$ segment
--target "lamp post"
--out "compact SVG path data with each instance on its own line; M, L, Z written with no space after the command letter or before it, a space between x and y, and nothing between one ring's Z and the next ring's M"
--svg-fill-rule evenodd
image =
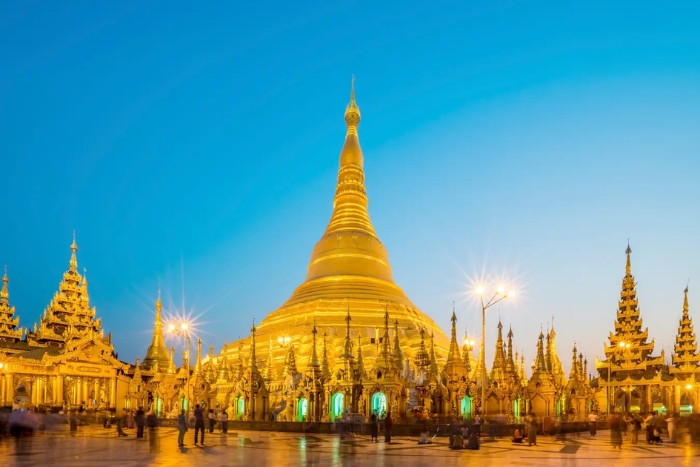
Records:
M609 392L608 397L608 408L607 413L610 414L611 410L611 398L614 397L614 386L612 386L611 376L612 370L612 358L618 351L622 351L629 348L631 345L629 342L619 341L618 347L614 348L609 361L608 384L609 388L608 389Z
M191 410L190 397L190 355L191 345L189 333L189 325L183 321L177 329L173 323L168 326L168 332L172 334L176 334L186 339L187 343L187 360L186 377L187 375L186 383L187 387L186 394L186 402L188 414Z
M482 364L484 365L484 370L482 373L481 407L482 417L486 415L486 402L485 398L486 390L486 369L485 344L486 340L485 323L485 314L487 309L495 305L501 301L514 294L513 290L505 294L503 286L499 286L491 299L484 303L484 286L478 286L475 293L479 294L482 311L482 329L481 352L483 356Z

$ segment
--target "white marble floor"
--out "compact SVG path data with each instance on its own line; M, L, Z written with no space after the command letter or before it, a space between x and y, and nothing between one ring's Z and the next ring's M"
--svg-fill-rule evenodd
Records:
M92 467L101 466L253 466L399 466L403 467L424 466L548 466L591 467L605 466L664 467L700 465L700 446L683 444L650 446L645 443L636 445L624 444L622 450L613 449L609 444L607 431L601 431L596 439L587 434L561 441L546 437L539 437L538 446L514 445L505 440L483 444L480 451L452 451L447 449L447 438L437 438L435 445L419 446L413 438L396 437L391 444L371 443L365 438L340 440L337 436L250 432L230 433L226 436L206 433L205 447L193 447L193 430L187 433L185 449L178 449L176 445L177 432L172 428L159 428L153 434L146 432L146 439L136 440L132 429L128 437L118 438L114 431L98 427L80 427L79 432L72 436L66 431L42 434L16 442L13 438L0 440L0 466L44 467L50 466Z

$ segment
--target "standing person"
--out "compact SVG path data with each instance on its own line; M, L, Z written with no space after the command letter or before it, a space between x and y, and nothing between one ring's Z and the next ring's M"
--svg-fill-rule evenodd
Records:
M376 443L378 440L378 434L379 428L376 414L372 414L370 419L370 423L371 441Z
M611 443L614 448L621 448L622 442L622 437L621 424L622 422L620 418L617 414L612 414L610 418L610 429Z
M77 415L75 411L71 411L69 417L69 421L70 431L73 432L77 432L78 422L78 420Z
M143 408L139 407L134 418L135 418L135 421L137 429L137 433L136 438L144 438L145 417L145 413Z
M391 417L391 413L389 412L388 412L385 419L385 442L390 444L391 440L391 432L393 425L393 421Z
M633 414L631 423L632 439L631 444L637 444L638 442L639 433L642 428L642 424L643 420L639 414Z
M592 412L588 415L589 423L589 427L590 435L592 436L596 436L597 432L597 417L596 411Z
M474 425L477 436L479 436L481 431L482 419L479 413L478 412L474 420Z
M220 417L222 433L227 435L228 416L226 411L225 410L221 413Z
M205 429L204 420L204 414L202 409L201 409L199 404L197 404L194 413L195 423L194 438L195 446L198 445L197 441L198 433L202 432L200 440L202 447L204 444L204 433Z
M654 437L654 428L656 424L656 412L651 412L648 416L644 421L646 426L646 439L647 443L652 444Z
M528 438L528 445L532 447L533 443L536 447L537 443L537 432L538 428L537 417L532 411L528 416L527 420Z
M182 410L178 418L178 447L185 447L184 440L185 434L188 430L187 422L185 414L185 410Z
M214 432L215 422L216 424L216 418L213 409L210 409L208 414L209 428L209 432L212 433Z
M134 414L132 411L128 411L127 418L126 428L132 429L135 427Z
M669 435L669 443L676 443L676 422L677 424L676 414L672 414L669 418L666 419L667 424L667 428Z

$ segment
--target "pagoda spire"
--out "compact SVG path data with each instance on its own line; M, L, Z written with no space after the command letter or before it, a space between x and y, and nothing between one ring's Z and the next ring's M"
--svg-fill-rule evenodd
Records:
M2 288L0 291L0 341L11 342L16 342L22 340L22 329L18 327L19 325L19 316L14 316L15 312L15 306L10 306L9 299L8 284L9 280L7 274L7 268L5 265L4 274L2 280Z
M399 334L399 326L398 319L396 319L394 325L394 346L393 353L396 366L398 371L401 371L403 367L403 363L404 359L403 354L400 343Z
M629 243L625 251L626 257L625 275L623 279L614 331L609 334L609 345L604 346L606 361L601 362L596 359L596 367L603 378L609 378L608 370L612 366L613 376L622 373L623 376L648 374L652 372L659 371L664 364L663 356L653 357L654 341L648 342L648 329L644 328L638 305L635 280L631 268L631 249ZM625 351L620 351L621 344L625 347Z
M450 346L448 354L447 363L452 363L459 362L461 359L459 349L459 347L456 336L456 324L457 320L453 301L453 312L451 318L451 337Z
M381 355L384 360L385 365L388 367L391 359L390 334L389 336L389 323L388 304L385 308L384 325L384 332L382 340L382 348Z
M323 340L323 350L321 367L322 371L322 375L327 381L331 376L327 350L327 341L326 343L327 337L324 331Z
M194 371L194 374L200 374L201 372L201 360L202 358L201 353L202 343L201 338L197 338L197 342L196 359Z
M415 360L418 367L424 370L426 368L430 365L430 356L426 349L425 342L425 330L422 326L420 329L420 335L421 339L420 344Z
M73 234L73 239L72 243L70 247L71 251L71 256L69 264L69 271L76 273L78 272L77 268L78 266L77 259L77 255L78 247L76 241L76 234L74 229Z
M578 367L577 352L576 344L574 342L574 345L572 351L572 363L570 371L569 378L571 380L575 380L579 379L580 371Z
M507 335L507 348L506 371L509 376L510 375L515 374L516 368L513 356L513 351L512 344L513 336L512 327L509 327L509 331Z
M524 350L521 355L520 371L520 375L521 381L522 381L524 385L527 381L526 371L525 367L525 363Z
M467 332L465 331L463 346L462 353L463 351L463 362L465 367L466 373L469 377L472 371L471 366L471 361L470 348L468 336Z
M251 328L251 337L250 356L250 360L249 367L252 372L257 372L256 353L256 331L255 322L253 319L253 324Z
M348 306L347 315L345 319L346 323L346 331L344 349L344 353L343 358L347 361L352 361L354 358L352 350L351 327L350 328L351 319L349 305Z
M503 349L504 345L502 333L502 324L499 318L498 327L498 332L493 365L491 370L490 379L493 381L501 382L505 380L506 374L506 360Z
M158 296L155 305L155 316L152 340L142 364L145 369L151 369L157 361L160 368L167 368L169 365L169 359L167 347L165 346L163 333L162 312L161 292L159 287L158 292ZM83 282L86 283L85 274L83 277Z
M674 350L672 357L672 363L673 367L670 371L673 373L693 373L697 369L700 362L700 356L697 351L697 343L692 321L689 315L688 287L685 287L684 294L682 316L679 322L678 331L675 341Z
M546 363L544 353L544 336L542 332L541 332L538 339L537 350L537 354L535 362L535 371L540 372L549 372Z
M437 378L438 372L438 368L436 356L435 351L434 336L434 332L435 331L431 332L430 353L430 368L432 377Z
M309 366L313 369L317 369L321 367L318 361L317 350L317 330L315 322L312 329L312 350L310 362Z
M169 359L168 374L174 374L177 372L174 360L174 346L171 346L169 355Z
M549 362L551 362L551 371L555 379L555 383L562 385L566 384L565 378L565 374L562 363L558 356L556 345L556 333L554 329L554 316L552 316L551 329L548 335L548 344Z
M584 380L587 381L589 380L588 370L587 363L588 365L587 359L586 357L583 361L583 372Z
M365 370L364 365L364 361L362 351L362 349L361 334L358 334L358 346L357 365L358 379L362 380L363 379Z
M272 339L270 336L268 346L268 354L263 374L264 379L268 381L274 379L273 355L273 348Z

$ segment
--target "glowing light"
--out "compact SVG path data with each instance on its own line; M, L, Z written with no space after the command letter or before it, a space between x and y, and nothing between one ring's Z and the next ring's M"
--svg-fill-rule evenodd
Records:
M480 296L484 294L484 287L482 286L477 286L477 288L475 290L476 294Z
M0 363L0 369L2 369L4 365L3 363Z
M170 332L170 333L174 332L175 328L176 327L172 324L171 323L168 327L168 332Z
M624 342L620 342L619 345L620 348L625 347L625 343Z
M512 290L508 292L507 296L512 298L516 293L516 291L514 290Z
M184 331L186 331L188 328L189 327L188 324L183 322L181 325L181 329Z
M502 294L504 293L505 289L503 285L499 285L497 288L497 292L498 294Z
M692 389L692 385L691 384L687 384L689 385L686 385L686 389Z

